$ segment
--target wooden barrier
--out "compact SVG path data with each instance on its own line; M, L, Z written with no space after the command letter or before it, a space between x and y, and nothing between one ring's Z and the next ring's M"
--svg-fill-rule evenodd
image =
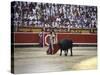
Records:
M72 39L74 43L97 43L97 34L89 33L88 34L86 33L82 34L84 33L56 33L57 35L57 40L59 41L63 39ZM14 43L15 43L24 44L22 43L26 44L30 44L39 43L39 33L37 32L32 33L34 32L15 32L11 34L14 34ZM45 33L44 36L48 35L48 33ZM48 42L48 39L44 40L47 42ZM46 45L46 44L45 43L45 45Z

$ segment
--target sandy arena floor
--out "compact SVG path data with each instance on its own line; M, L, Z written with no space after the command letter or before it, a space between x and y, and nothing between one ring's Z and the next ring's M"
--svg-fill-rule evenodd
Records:
M64 56L64 52L62 56L59 56L59 52L58 50L57 54L53 55L47 55L46 53L47 47L43 48L35 47L26 47L18 48L19 47L15 48L14 58L15 60L14 59L14 64L15 68L14 66L15 73L19 74L26 73L31 73L46 72L53 72L64 71L75 70L92 69L96 69L97 67L97 47L73 47L73 56L70 56L70 52L69 50L68 56Z

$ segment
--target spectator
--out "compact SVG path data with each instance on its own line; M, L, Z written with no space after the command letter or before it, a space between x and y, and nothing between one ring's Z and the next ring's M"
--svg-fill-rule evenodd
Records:
M97 25L97 7L95 6L90 6L76 5L60 4L43 3L29 2L22 2L19 1L15 2L13 6L14 12L11 14L14 15L14 21L15 25L21 25L19 26L23 25L30 26L34 24L35 24L35 27L43 27L45 25L47 27L51 27L49 26L56 27L67 27L67 23L66 21L68 20L70 27L81 28L85 28L85 27L89 28L93 27L95 28L97 27L96 23ZM52 24L54 25L51 25Z

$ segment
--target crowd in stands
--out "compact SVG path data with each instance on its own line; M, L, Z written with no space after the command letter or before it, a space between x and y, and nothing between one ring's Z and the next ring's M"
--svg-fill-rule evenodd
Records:
M18 2L13 2L11 6L12 11L11 13L12 25L17 26L25 26L42 27L56 27L60 28L58 27L65 28L69 27L72 28L97 28L97 8L96 6L92 6L76 5L64 4L48 3L44 3L28 2L24 2L16 1Z

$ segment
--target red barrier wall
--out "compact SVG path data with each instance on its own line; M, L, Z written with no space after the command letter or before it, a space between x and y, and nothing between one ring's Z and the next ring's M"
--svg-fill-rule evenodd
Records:
M97 35L92 33L88 34L80 34L82 33L79 34L75 33L77 34L73 33L75 34L71 33L57 33L57 37L58 41L62 39L68 38L66 39L72 39L74 43L97 43ZM39 43L39 37L38 34L40 33L26 32L14 32L14 43ZM48 33L44 34L47 35L47 34Z
M20 32L15 32L14 35L14 43L39 43L39 38L38 33L34 33L26 32L28 33Z
M97 41L97 35L91 34L58 34L58 40L65 39L63 38L72 39L74 43L96 43Z

